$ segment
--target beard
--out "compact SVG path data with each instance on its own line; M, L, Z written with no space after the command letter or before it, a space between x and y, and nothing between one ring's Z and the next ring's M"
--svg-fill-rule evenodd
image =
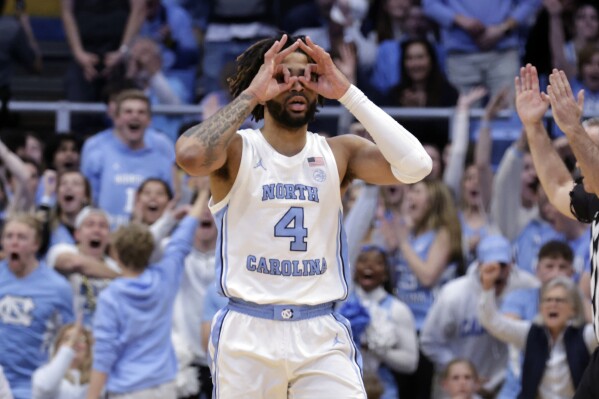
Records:
M317 110L317 101L308 102L306 111L302 114L295 115L287 110L283 105L288 101L286 100L284 104L275 101L271 100L266 102L266 107L273 118L276 121L282 125L291 128L299 128L307 124L313 120Z

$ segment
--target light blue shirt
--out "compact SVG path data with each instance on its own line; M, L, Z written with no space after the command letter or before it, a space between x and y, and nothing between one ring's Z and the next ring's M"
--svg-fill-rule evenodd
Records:
M496 0L492 2L479 0L423 0L422 5L425 14L440 25L442 29L442 40L448 54L453 52L474 53L481 51L469 34L454 24L454 17L459 14L477 19L487 26L500 24L510 17L517 21L520 26L526 25L535 14L541 4L541 0ZM517 33L513 31L501 39L495 46L494 50L517 48L519 44Z
M184 259L190 253L197 224L197 219L188 216L180 224L173 234L161 260L157 263L150 266L137 278L117 278L105 289L100 293L95 316L93 331L95 342L93 354L93 369L108 374L106 390L112 393L129 393L165 383L174 380L177 372L177 361L171 341L173 306L184 268Z
M19 278L10 270L6 261L1 261L0 266L0 364L11 387L14 399L31 399L31 377L34 371L47 361L49 350L55 335L63 324L73 322L73 300L71 288L66 279L42 263L26 277Z
M396 285L397 297L408 306L414 315L416 330L420 332L427 314L434 301L434 291L440 287L424 287L410 268L405 258L400 254L399 258L395 265ZM421 259L426 260L431 247L436 237L436 231L430 230L416 237L410 236L409 240L412 247L417 254Z
M165 155L152 147L145 147L140 149L132 150L117 139L106 138L102 143L101 147L88 153L82 162L81 171L90 182L94 201L97 205L108 213L112 229L129 222L132 213L136 191L141 183L148 178L158 178L164 180L172 187L174 158Z

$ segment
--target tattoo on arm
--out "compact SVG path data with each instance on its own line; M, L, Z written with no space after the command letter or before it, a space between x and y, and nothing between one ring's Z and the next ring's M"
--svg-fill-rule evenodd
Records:
M195 138L206 149L205 160L205 164L211 164L216 158L215 150L218 148L226 148L233 137L237 129L252 111L252 96L243 92L242 94L220 110L214 115L204 122L188 129L183 135L186 137Z

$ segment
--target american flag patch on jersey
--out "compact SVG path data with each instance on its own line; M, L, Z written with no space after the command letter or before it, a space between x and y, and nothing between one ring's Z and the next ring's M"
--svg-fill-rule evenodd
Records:
M309 157L308 159L307 157L308 165L311 167L319 166L323 166L325 164L324 159L323 157Z

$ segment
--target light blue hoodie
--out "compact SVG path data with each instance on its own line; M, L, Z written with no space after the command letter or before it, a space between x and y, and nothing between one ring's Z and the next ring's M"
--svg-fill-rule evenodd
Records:
M174 380L177 372L177 363L171 340L173 303L178 289L184 267L184 260L190 251L197 223L196 219L188 216L180 223L167 247L161 260L147 268L141 275L135 278L116 278L99 296L93 331L95 340L93 369L108 374L106 391L113 393L127 393L149 388Z

